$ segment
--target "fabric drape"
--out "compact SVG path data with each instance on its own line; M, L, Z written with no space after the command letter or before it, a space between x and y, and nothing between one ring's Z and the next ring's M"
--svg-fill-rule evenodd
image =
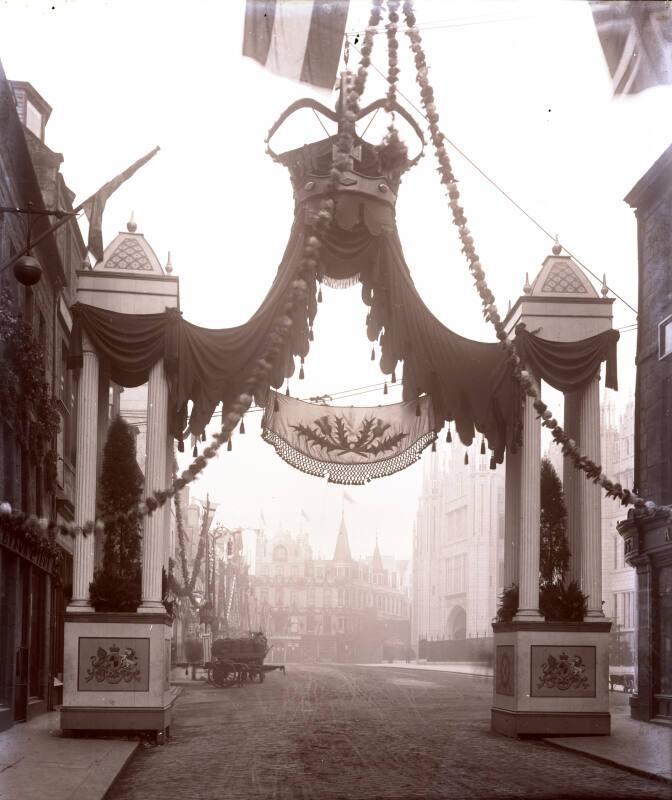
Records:
M516 327L515 345L522 362L529 371L559 391L574 392L588 384L596 375L602 362L606 360L605 386L611 389L618 390L617 369L617 345L620 335L617 330L609 330L589 338L572 342L560 342L547 340L531 334L522 323Z

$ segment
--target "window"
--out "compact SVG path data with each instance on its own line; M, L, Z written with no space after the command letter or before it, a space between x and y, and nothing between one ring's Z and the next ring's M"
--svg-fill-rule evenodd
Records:
M666 357L672 353L672 315L663 320L659 325L659 359Z
M41 140L43 135L42 126L43 119L42 116L35 106L28 100L26 100L26 127L36 136Z

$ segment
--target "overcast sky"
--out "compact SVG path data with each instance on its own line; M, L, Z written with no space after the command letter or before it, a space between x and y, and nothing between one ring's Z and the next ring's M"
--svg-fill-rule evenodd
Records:
M46 134L47 145L64 154L63 174L80 201L158 143L162 152L109 200L103 224L106 245L125 225L131 212L163 264L171 250L184 316L198 325L227 328L247 320L265 295L284 250L294 210L288 175L264 154L264 138L270 126L289 103L307 94L333 106L333 95L274 76L241 54L244 3L99 0L0 0L0 57L9 78L31 82L54 109ZM587 2L425 1L416 3L443 129L447 136L548 230L636 307L636 232L634 215L621 199L670 142L672 87L660 87L634 97L612 99L609 78ZM259 413L246 422L248 433L209 467L193 493L209 493L221 503L217 516L224 524L257 526L262 511L271 533L281 526L297 530L302 507L311 519L304 525L316 551L331 554L340 517L342 490L288 468L258 436ZM419 165L405 177L397 207L398 226L412 275L429 308L452 330L476 339L494 340L484 322L436 175L434 155L429 149ZM526 271L532 280L553 243L449 147L476 244L501 311L521 293ZM303 382L292 381L292 394L306 397L379 383L383 378L370 357L359 290L325 291ZM356 502L345 507L354 555L370 555L377 531L383 552L409 556L422 466L416 465L401 474L348 490ZM623 400L633 388L635 333L622 333L619 366ZM292 147L324 136L313 116L300 118L277 144ZM410 59L405 56L399 88L416 106L419 100ZM368 4L352 0L348 31L362 30L368 16ZM614 305L614 327L633 324L635 314L617 301ZM384 95L385 81L372 70L365 100ZM374 405L396 397L378 392L346 401L359 405ZM385 72L384 37L378 37L371 60ZM378 142L381 130L372 126L366 138Z

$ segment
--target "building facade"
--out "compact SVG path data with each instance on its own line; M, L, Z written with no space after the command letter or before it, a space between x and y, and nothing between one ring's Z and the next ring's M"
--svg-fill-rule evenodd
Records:
M636 389L635 393L634 488L639 495L659 505L672 504L672 460L670 444L672 440L672 144L641 178L624 200L635 210L638 235L638 328ZM637 692L631 699L631 716L643 720L656 719L672 721L672 526L667 511L648 508L637 511L630 509L627 520L618 526L624 541L625 559L637 570Z
M284 532L268 538L264 531L257 535L255 573L251 581L252 596L250 607L252 626L266 634L272 649L268 659L276 662L377 662L386 657L403 657L407 653L410 636L410 606L406 588L408 563L382 558L377 542L371 559L357 560L352 557L345 520L342 516L333 559L315 559L307 537Z
M504 469L489 470L490 457L480 453L480 441L466 448L457 441L439 447L436 453L428 454L423 460L423 479L414 533L413 569L412 641L417 652L419 640L453 640L491 636L491 623L497 609L497 599L503 588L504 482ZM469 461L465 465L465 452Z
M39 242L31 251L42 267L41 278L33 287L19 284L9 263L26 247L28 230L35 241L55 223L57 218L0 213L0 307L4 332L0 346L0 501L47 522L72 522L74 506L76 419L76 377L65 368L72 321L69 308L75 297L77 274L87 251L74 218ZM59 702L63 663L63 623L66 596L72 579L72 540L59 534L56 543L60 558L45 558L25 540L0 536L0 731L49 709ZM59 171L63 157L45 145L45 129L52 109L30 84L8 81L0 63L0 207L72 210L73 196ZM44 412L58 420L58 431L37 446ZM30 382L46 384L39 413L25 393ZM29 358L17 359L16 353L32 354ZM21 329L18 340L10 338Z

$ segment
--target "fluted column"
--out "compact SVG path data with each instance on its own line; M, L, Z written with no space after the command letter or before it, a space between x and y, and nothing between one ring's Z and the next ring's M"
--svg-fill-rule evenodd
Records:
M519 609L515 617L515 621L538 621L541 617L539 610L539 570L540 548L540 476L541 454L541 426L531 397L526 396L524 401L523 420L523 438L521 456L520 535L519 558Z
M520 514L521 504L521 451L519 450L514 454L509 450L506 455L505 472L505 521L504 544L504 568L503 581L505 589L514 583L518 584L519 578L519 543L521 518Z
M169 566L169 559L174 557L175 543L173 539L172 516L172 501L168 501L163 507L164 515L164 528L165 532L164 541L164 546L163 563L167 573ZM162 488L169 487L172 483L174 452L173 435L169 433L166 439L166 458L165 477Z
M566 458L563 463L563 487L567 511L567 538L570 554L568 571L566 577L567 582L574 580L581 584L582 542L582 524L581 513L580 482L585 480L583 475L575 468L571 460ZM581 445L579 421L580 415L580 401L579 392L564 394L564 430L576 443L580 450Z
M76 451L75 497L75 524L79 529L88 522L95 519L96 505L96 478L99 376L99 360L87 336L83 332L82 337L83 361L78 384L78 409ZM90 533L86 536L78 529L74 542L73 565L73 595L67 610L82 611L92 611L89 596L89 586L93 578L94 560L94 532Z
M603 617L602 600L601 521L601 494L599 485L587 479L584 473L580 473L578 486L580 502L582 539L581 552L581 589L588 597L587 617ZM596 463L600 463L600 420L599 375L580 391L579 435L581 452Z
M148 387L146 451L145 472L145 495L150 497L155 490L165 488L167 428L167 408L168 392L167 383L164 375L163 360L159 360L150 371ZM163 613L165 609L161 601L161 571L163 564L165 515L163 509L157 509L154 513L143 518L142 600L141 611Z

